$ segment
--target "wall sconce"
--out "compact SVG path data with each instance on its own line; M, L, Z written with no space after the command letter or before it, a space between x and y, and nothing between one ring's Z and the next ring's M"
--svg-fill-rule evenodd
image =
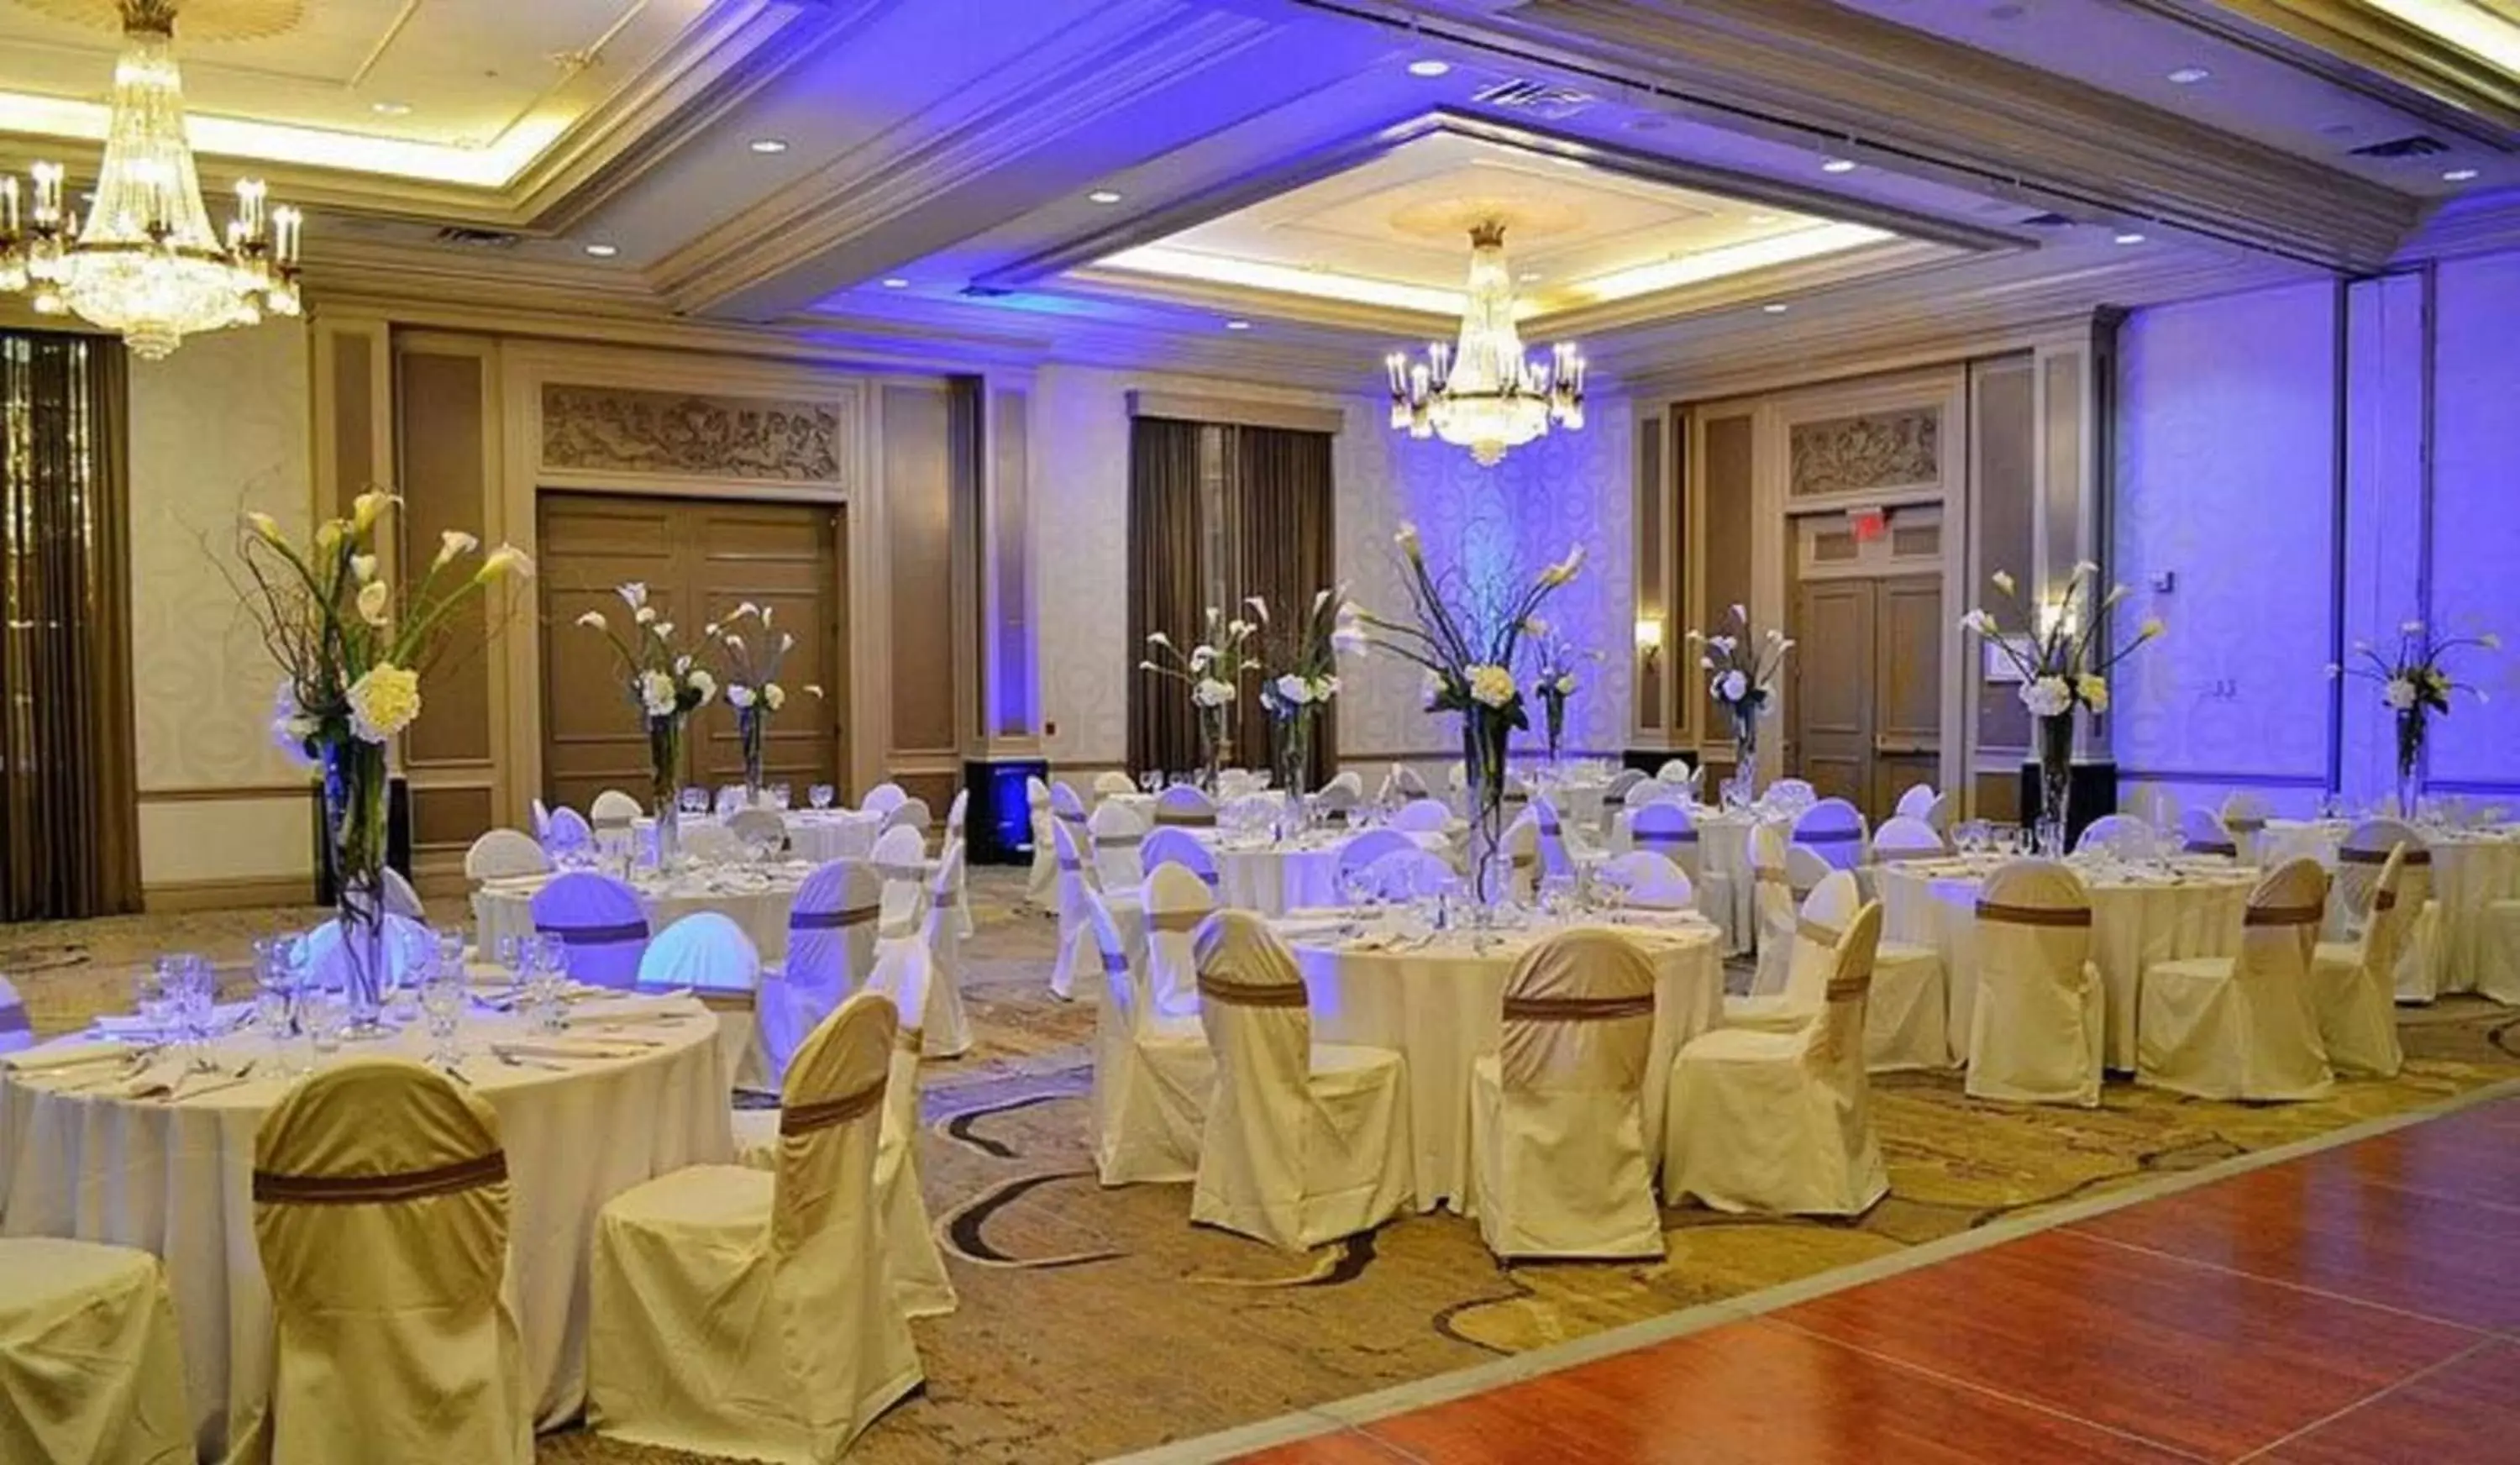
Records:
M1635 642L1645 671L1651 673L1656 668L1663 642L1663 627L1660 618L1640 616L1635 623Z

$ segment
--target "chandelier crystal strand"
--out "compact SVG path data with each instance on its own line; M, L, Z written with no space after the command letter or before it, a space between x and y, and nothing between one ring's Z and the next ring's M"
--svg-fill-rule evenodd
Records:
M1391 426L1418 438L1437 437L1467 449L1480 466L1494 466L1509 449L1529 443L1558 424L1572 430L1582 428L1586 363L1573 344L1559 343L1540 362L1528 360L1515 321L1515 295L1504 248L1505 224L1489 220L1474 227L1464 311L1456 345L1429 343L1424 361L1412 363L1402 352L1386 357Z
M300 312L296 281L300 217L294 209L268 207L265 185L249 178L237 184L238 209L223 238L210 224L186 132L180 74L172 54L174 7L170 0L126 0L122 10L125 46L114 72L111 119L95 193L84 226L65 201L65 171L59 163L36 163L24 216L16 178L0 178L0 289L30 292L32 308L44 313L71 312L123 335L135 355L162 359L189 334Z

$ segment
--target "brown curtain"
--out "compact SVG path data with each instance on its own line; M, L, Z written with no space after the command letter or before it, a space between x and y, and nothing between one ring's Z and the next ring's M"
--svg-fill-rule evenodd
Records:
M1183 771L1198 767L1200 755L1196 719L1185 689L1177 683L1138 669L1139 662L1148 658L1148 636L1160 630L1184 650L1200 641L1207 599L1198 423L1151 418L1132 419L1129 499L1128 663L1129 671L1128 761L1132 770Z
M1331 438L1326 433L1248 426L1226 429L1228 502L1238 548L1238 599L1261 596L1277 620L1276 635L1290 635L1319 592L1334 585ZM1268 767L1272 756L1269 720L1255 693L1243 701L1238 744L1249 766ZM1321 788L1333 765L1335 703L1315 722L1309 753L1308 787Z
M128 633L127 489L124 349L116 341L66 334L0 332L0 596L5 596L5 637L0 637L0 919L85 917L139 909L136 778Z

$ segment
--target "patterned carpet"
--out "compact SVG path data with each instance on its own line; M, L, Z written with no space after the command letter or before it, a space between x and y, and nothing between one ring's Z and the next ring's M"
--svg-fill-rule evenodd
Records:
M2257 1106L2189 1101L2112 1083L2099 1110L2013 1109L1968 1100L1955 1077L1902 1076L1876 1080L1876 1120L1894 1189L1857 1222L1742 1221L1688 1207L1665 1212L1669 1255L1661 1264L1498 1265L1459 1217L1414 1217L1303 1259L1186 1223L1186 1186L1099 1187L1083 1140L1091 1007L1055 1003L1046 992L1053 924L1012 910L1021 883L1012 871L974 872L982 930L967 948L965 986L981 1041L973 1055L928 1068L922 1160L930 1203L964 1305L953 1316L914 1324L929 1383L869 1432L852 1455L867 1462L1054 1462L1091 1459L1230 1427L1873 1259L2028 1210L2117 1189L2436 1101L2520 1073L2520 1015L2469 999L2403 1015L2409 1066L2397 1081L2344 1083L2320 1104ZM57 1032L127 1000L131 964L166 943L232 959L285 911L0 927L0 968L21 984L41 1032ZM575 1429L546 1439L539 1457L556 1465L661 1465L694 1457L614 1444Z

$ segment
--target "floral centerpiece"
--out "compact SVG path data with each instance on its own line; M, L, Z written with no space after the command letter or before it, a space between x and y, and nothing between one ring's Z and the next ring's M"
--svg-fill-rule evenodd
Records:
M1188 689L1199 723L1205 787L1217 789L1219 771L1233 759L1233 718L1242 679L1257 668L1255 638L1259 627L1239 618L1227 619L1216 606L1206 608L1204 639L1186 651L1177 646L1166 633L1157 630L1147 637L1148 647L1166 658L1163 663L1151 658L1142 660L1139 669L1182 683Z
M2144 619L2135 637L2112 653L2097 644L2104 613L2130 594L2126 585L2114 586L2092 606L2098 566L2087 560L2076 565L2059 599L2035 620L2018 595L2015 580L2002 569L1990 576L1993 584L2011 603L2019 619L2009 628L1983 607L1970 609L1959 626L1992 642L2022 677L2019 698L2036 721L2042 797L2034 833L2040 852L2053 859L2067 848L2071 760L2076 707L2102 716L2109 706L2108 671L2141 645L2165 634L2164 622L2157 618Z
M1567 705L1581 686L1579 671L1584 660L1599 660L1598 652L1580 652L1536 616L1526 624L1526 631L1535 638L1538 648L1531 686L1542 706L1545 742L1549 761L1554 766L1560 757Z
M1425 710L1461 714L1473 891L1482 908L1498 901L1505 891L1496 864L1501 845L1507 752L1511 732L1530 727L1525 696L1510 669L1542 602L1578 574L1585 555L1579 545L1499 606L1475 607L1459 588L1449 592L1427 566L1418 529L1404 521L1394 537L1404 558L1404 587L1412 603L1415 624L1386 620L1359 607L1350 619L1386 635L1380 643L1424 669Z
M2501 643L2496 634L2436 639L2424 621L2410 620L2403 622L2393 659L2384 658L2369 641L2357 642L2352 649L2361 661L2348 665L2330 664L2330 677L2353 676L2377 683L2394 720L2399 813L2412 819L2420 791L2420 762L2431 716L2449 714L2452 691L2465 691L2482 703L2488 695L2476 686L2452 679L2445 662L2449 653L2468 647L2498 651Z
M1773 700L1776 681L1794 643L1773 627L1762 638L1753 632L1745 605L1735 602L1731 608L1734 632L1710 636L1692 629L1686 640L1700 646L1700 669L1708 674L1710 699L1725 709L1732 724L1736 758L1734 775L1726 785L1726 804L1738 807L1752 802L1757 794L1757 751L1760 720Z
M460 563L480 548L474 535L447 530L419 584L398 590L385 576L375 539L397 496L375 490L356 497L350 516L324 521L305 545L294 544L268 513L247 513L238 555L249 583L238 587L283 673L273 722L274 740L294 759L321 771L326 832L333 859L338 913L345 954L349 1029L353 1037L379 1037L387 971L383 936L382 877L386 837L387 745L421 713L421 677L442 648L447 620L460 605L504 578L529 576L533 566L524 553L504 544L468 570Z
M697 647L676 642L674 623L662 619L643 582L627 582L616 589L631 616L627 634L616 633L602 610L590 609L577 618L578 625L601 632L612 646L631 705L645 722L650 748L652 807L656 821L658 866L671 865L679 850L679 798L688 720L716 695L717 680L700 661Z
M1265 652L1260 700L1273 723L1278 784L1295 798L1304 795L1313 732L1320 715L1341 688L1336 659L1342 652L1361 653L1366 641L1344 585L1317 593L1303 621L1287 628ZM1265 601L1256 596L1245 602L1258 618L1265 646L1271 640L1272 623Z
M769 720L785 708L788 693L777 679L782 665L796 641L791 633L774 628L775 608L743 601L723 621L704 625L702 634L720 647L724 701L735 711L748 808L762 804L764 747ZM740 628L747 620L757 621L759 644L748 641ZM803 690L819 700L825 695L819 684L804 684Z

